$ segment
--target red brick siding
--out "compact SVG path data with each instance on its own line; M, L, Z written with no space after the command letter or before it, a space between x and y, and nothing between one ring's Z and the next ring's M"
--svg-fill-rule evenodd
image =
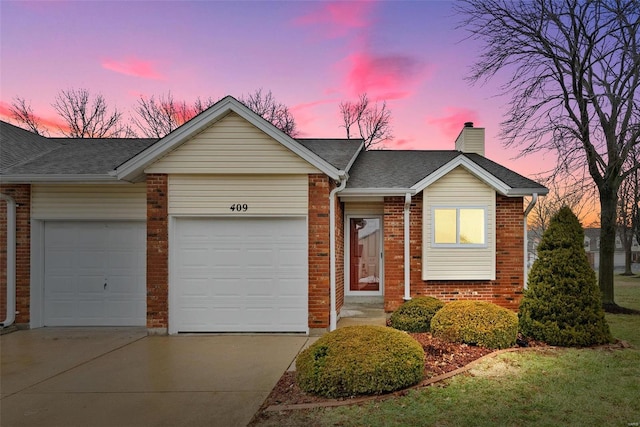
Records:
M344 203L339 201L338 197L336 197L335 226L336 248L336 252L335 256L336 260L336 311L339 313L344 303L344 260L345 262L344 253Z
M383 244L384 250L384 309L389 312L396 309L402 304L404 295L404 197L384 197L384 215L383 219L384 229L384 240Z
M422 281L422 220L423 194L421 193L412 198L410 218L411 296L428 295L447 301L464 299L489 301L513 310L517 310L521 301L523 289L524 240L523 217L523 199L496 195L496 281ZM403 266L402 245L404 240L402 230L403 219L402 215L403 201L401 197L385 198L385 310L392 311L403 302Z
M30 320L30 230L31 184L0 184L0 192L13 198L17 205L16 210L16 316L15 324L28 324ZM6 314L7 258L7 203L3 201L0 204L0 314L1 320L5 320Z
M309 184L308 201L309 205L308 228L308 258L309 262L308 305L309 312L308 317L308 327L313 328L329 328L330 296L330 244L329 195L331 187L329 178L323 174L309 174L308 179Z
M148 174L146 179L147 197L147 318L147 328L168 328L168 323L168 190L168 176L164 174Z

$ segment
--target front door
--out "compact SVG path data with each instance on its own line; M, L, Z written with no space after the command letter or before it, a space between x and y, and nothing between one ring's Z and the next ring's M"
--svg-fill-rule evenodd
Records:
M382 255L381 245L382 235L381 218L377 217L351 217L349 221L349 281L348 294L367 295L382 295L382 281L381 277Z

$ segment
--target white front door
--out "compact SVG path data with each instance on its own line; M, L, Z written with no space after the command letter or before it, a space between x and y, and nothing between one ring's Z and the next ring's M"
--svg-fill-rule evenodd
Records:
M44 230L44 326L144 326L146 322L146 229L144 222L92 221L65 221L61 222L47 221Z
M177 218L170 243L172 260L171 264L169 332L308 332L308 266L307 223L306 218L285 218L261 217L257 218Z

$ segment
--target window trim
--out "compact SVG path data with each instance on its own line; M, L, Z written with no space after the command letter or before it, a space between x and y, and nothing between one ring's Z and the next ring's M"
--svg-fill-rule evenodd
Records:
M488 242L488 229L489 225L488 216L488 209L486 205L435 205L431 207L431 247L437 248L480 249L486 249L489 247ZM465 209L483 210L484 219L483 243L460 243L460 211ZM435 210L455 210L456 212L456 243L436 243L436 221Z

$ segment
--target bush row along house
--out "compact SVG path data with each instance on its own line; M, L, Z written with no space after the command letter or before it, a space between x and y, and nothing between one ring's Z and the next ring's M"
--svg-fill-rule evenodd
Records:
M31 328L50 326L146 326L150 333L211 332L288 332L313 333L334 329L346 297L378 297L390 312L415 295L430 295L446 301L465 299L487 300L517 311L526 277L526 216L538 196L548 193L545 187L484 157L484 129L466 123L451 150L365 151L361 139L292 139L232 97L226 97L162 139L86 139L46 138L1 122L0 204L2 314L5 326L13 322Z

